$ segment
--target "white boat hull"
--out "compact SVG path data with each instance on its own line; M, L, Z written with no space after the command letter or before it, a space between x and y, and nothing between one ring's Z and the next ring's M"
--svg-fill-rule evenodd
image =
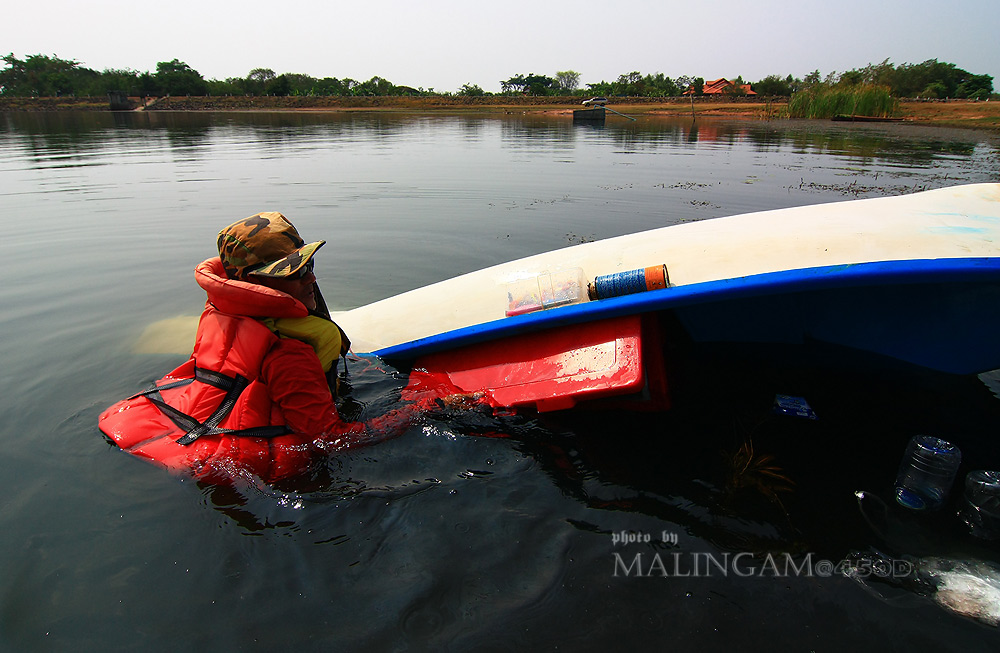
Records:
M334 315L352 338L355 351L411 363L425 355L536 331L631 314L670 314L682 323L693 341L802 344L816 340L947 372L965 374L1000 368L1000 354L991 337L1000 297L1000 184L976 184L893 197L850 201L760 212L678 225L569 247L491 267ZM586 279L665 263L670 288L576 304L508 317L510 284L544 274L579 269Z

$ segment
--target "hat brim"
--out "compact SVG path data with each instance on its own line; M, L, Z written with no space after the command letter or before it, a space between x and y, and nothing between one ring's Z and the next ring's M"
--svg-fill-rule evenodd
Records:
M279 260L267 264L254 270L246 272L249 275L273 278L281 278L294 275L309 262L318 249L324 245L327 241L319 241L305 245Z

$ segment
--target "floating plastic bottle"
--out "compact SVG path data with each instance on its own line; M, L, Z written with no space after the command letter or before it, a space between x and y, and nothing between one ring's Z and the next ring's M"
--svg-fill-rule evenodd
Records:
M961 453L958 447L948 442L932 436L918 435L909 441L898 472L895 487L895 494L898 503L905 507L916 510L940 508L946 500L961 461Z
M982 539L993 540L1000 539L1000 471L977 470L969 473L965 480L965 491L959 516L968 527L971 534Z

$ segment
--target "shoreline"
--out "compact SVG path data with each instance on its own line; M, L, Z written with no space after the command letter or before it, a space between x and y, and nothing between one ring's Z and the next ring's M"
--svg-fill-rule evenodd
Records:
M520 113L559 116L571 116L573 110L580 108L580 99L574 96L558 97L517 97L503 96L471 97L449 96L415 97L355 97L251 96L169 97L158 98L130 98L134 111L297 112L359 112L363 111L419 113L506 114ZM711 97L689 98L620 98L608 105L616 111L635 116L687 117L694 116L746 119L779 119L787 105L787 98L734 98L723 100ZM900 100L902 122L934 126L961 127L1000 131L1000 102L959 100ZM110 111L107 98L60 98L0 98L0 112L97 111Z

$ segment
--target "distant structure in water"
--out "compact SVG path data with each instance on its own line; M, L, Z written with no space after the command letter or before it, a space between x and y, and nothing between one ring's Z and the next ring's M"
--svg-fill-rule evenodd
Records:
M574 121L604 122L606 117L606 111L604 106L590 108L573 110L573 117Z
M112 111L127 111L132 109L132 105L126 93L122 91L109 91L108 94L110 109Z

